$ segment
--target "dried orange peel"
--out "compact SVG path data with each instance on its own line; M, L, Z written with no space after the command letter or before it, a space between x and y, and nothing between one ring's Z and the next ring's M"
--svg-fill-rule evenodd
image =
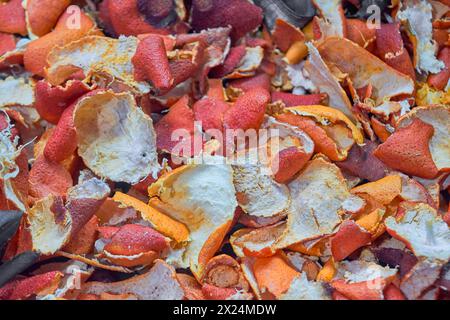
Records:
M133 208L139 212L143 218L145 220L149 221L155 229L170 238L175 240L177 242L181 243L185 242L189 240L189 231L185 225L173 219L159 211L155 208L137 199L125 194L120 192L116 192L113 197L114 201L118 202L124 206Z

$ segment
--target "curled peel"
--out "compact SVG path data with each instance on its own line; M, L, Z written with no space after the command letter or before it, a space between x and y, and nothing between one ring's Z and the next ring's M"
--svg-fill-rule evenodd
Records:
M377 201L383 205L387 205L391 203L394 199L396 197L400 195L402 190L402 181L400 176L396 175L389 175L379 180L361 185L356 187L352 189L352 193L359 194L364 193L370 195L373 199Z
M214 257L207 263L202 280L202 284L209 284L218 288L235 289L234 292L235 294L237 290L249 291L249 285L243 274L240 266L238 262L230 256L223 254ZM233 293L233 290L230 291Z
M363 138L361 131L340 111L331 107L319 106L300 106L296 107L285 108L285 112L276 116L278 121L287 123L291 125L299 128L308 134L314 142L316 152L320 152L324 154L334 161L342 161L346 159L349 151L355 143L362 144Z
M332 237L330 242L331 246L331 250L333 257L335 261L340 261L344 259L359 248L360 248L370 243L371 237L370 233L352 220L348 220L343 222L340 227L338 232Z
M99 176L115 181L123 181L134 184L151 174L156 175L160 168L157 157L156 148L156 136L151 118L136 106L133 96L128 93L115 93L106 91L81 99L76 105L74 112L73 119L78 145L78 152L88 167Z
M150 81L157 92L166 92L171 88L174 80L170 69L165 47L162 38L156 35L149 35L140 41L136 49L136 52L132 59L135 74L134 74L136 81Z
M104 292L112 294L127 294L139 300L181 300L184 296L184 292L176 276L175 270L163 261L158 259L150 270L143 274L135 276L126 280L111 283L97 282L88 282L83 286L82 291L85 294L101 295Z
M286 52L294 43L303 41L305 40L305 36L302 31L283 19L277 18L275 22L275 25L272 36L274 42L281 51Z
M176 262L183 266L189 267L198 280L203 274L205 265L209 261L220 246L223 239L232 223L237 202L235 198L235 189L233 183L232 168L228 165L220 164L225 159L218 157L207 158L220 163L218 164L188 165L181 167L162 177L149 188L149 195L159 197L161 201L161 206L170 213L171 217L186 225L190 232L190 242L182 249L181 256Z
M59 17L70 4L71 0L25 0L25 10L28 31L29 35L36 37L40 37L52 31L57 22Z
M273 255L276 251L275 244L277 240L281 237L286 228L286 223L282 222L272 225L254 229L244 228L237 231L230 236L230 243L236 255L240 257L248 256L249 257L265 257Z
M137 199L127 195L120 192L116 192L113 198L113 200L121 204L122 206L131 207L138 211L141 215L143 219L151 223L152 227L159 232L172 239L179 243L183 243L189 240L189 231L185 225L175 220L156 209L155 205L151 205L152 202L148 205Z
M104 247L101 255L114 264L126 267L133 267L143 265L148 265L161 255L162 251L166 250L169 246L168 239L153 229L149 227L133 224L127 224L121 227L114 233L108 242Z
M407 0L404 4L402 9L397 13L397 17L408 30L411 41L414 46L414 65L419 72L426 72L437 73L444 68L444 62L437 60L435 55L437 48L436 44L432 38L432 5L426 1L421 1Z
M103 182L95 178L93 178L75 186L69 189L67 195L67 200L64 204L63 198L59 196L50 195L37 201L34 206L30 209L28 216L33 245L33 249L44 254L53 254L67 244L70 240L90 219L101 205L106 198L110 190L108 186Z
M313 3L318 9L322 17L321 19L317 19L319 26L321 35L321 39L334 36L344 38L346 31L346 26L343 8L342 7L342 0L314 0Z
M58 287L62 279L63 275L60 271L51 271L46 273L45 273L18 280L13 281L0 288L0 300L24 300L29 298L34 295L39 296L44 296L48 294L52 294Z
M22 35L27 35L25 16L25 11L22 5L22 0L12 0L10 1L0 3L0 32L9 33L18 33Z
M91 89L88 85L81 81L77 80L68 81L64 86L51 86L48 82L41 80L35 84L35 107L42 119L54 124L57 124L59 119L66 108L78 98L90 91Z
M317 48L326 64L330 67L332 66L347 74L351 80L355 88L361 88L371 84L376 91L377 95L375 99L378 104L389 98L399 95L412 94L414 90L414 83L411 78L390 67L385 63L356 44L346 39L329 38L319 44Z
M296 127L283 122L279 122L272 117L266 117L263 127L277 134L270 134L269 147L271 171L275 181L279 183L285 183L291 180L305 165L310 159L314 151L314 142L305 132Z
M415 71L410 57L406 49L403 44L400 31L400 27L398 23L391 24L383 24L380 28L376 30L376 35L377 55L390 66L402 73L411 77L411 79L415 80Z
M287 261L283 254L280 252L270 257L262 258L256 258L253 267L253 273L261 295L270 299L276 298L280 298L280 296L288 291L294 279L301 274L293 268Z
M439 171L448 171L450 168L450 143L448 137L450 134L450 107L445 105L437 105L435 106L427 106L414 108L411 112L407 114L398 120L397 127L400 128L407 126L416 118L432 126L434 130L434 133L429 143L429 147L432 159Z
M291 195L291 204L288 210L288 216L286 230L277 242L275 247L282 248L307 240L316 239L333 233L342 220L340 215L346 212L358 212L364 205L364 201L360 198L353 195L349 192L347 185L339 169L333 164L321 158L316 158L309 162L303 171L291 182L288 185Z
M438 214L435 209L424 203L415 203L403 202L400 207L401 214L397 219L393 217L387 218L385 222L388 232L394 237L402 241L419 257L423 257L432 261L448 261L450 258L450 251L448 250L450 243L450 231L449 227L442 219L441 215Z
M59 85L69 78L76 71L82 70L85 76L89 78L94 75L106 76L121 82L139 94L144 94L150 92L150 85L145 82L137 80L134 76L135 67L133 66L132 59L135 54L139 44L139 40L134 37L122 37L116 39L98 36L87 36L79 40L72 42L64 46L54 48L48 55L47 59L46 78L48 82L54 85Z

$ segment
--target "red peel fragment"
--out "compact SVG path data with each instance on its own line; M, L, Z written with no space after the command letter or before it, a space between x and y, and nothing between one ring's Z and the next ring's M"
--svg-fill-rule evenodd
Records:
M418 119L414 119L411 124L398 130L393 134L382 144L374 151L374 155L390 167L401 171L407 174L429 179L434 178L439 172L432 158L429 148L429 142L434 133L434 127Z
M43 119L53 124L57 124L65 109L79 97L90 91L90 88L84 82L77 80L68 82L65 86L57 86L53 87L46 81L43 80L38 82L35 87L35 108Z
M56 195L65 195L68 189L73 186L72 178L69 172L65 169L63 165L57 162L50 162L45 156L41 155L35 161L30 171L29 178L30 191L29 192L32 197L39 199L51 194Z
M432 86L438 90L444 90L446 87L449 81L450 75L450 48L448 47L444 47L440 52L438 56L438 59L444 62L445 66L439 73L435 74L431 74L428 79L428 84Z
M161 251L168 248L168 243L165 237L153 229L152 228L134 224L128 224L123 226L116 232L112 235L111 240L103 249L114 255L126 255L124 256L134 255L149 251Z
M174 81L170 68L166 53L164 42L161 37L154 35L149 35L139 42L136 52L132 59L135 74L134 75L137 81L150 81L158 93L165 92L171 88Z
M193 107L195 121L200 121L202 126L203 130L207 130L212 129L222 130L223 124L223 119L226 112L230 107L226 102L213 98L207 97L196 102Z
M240 129L244 130L253 129L259 129L263 121L266 107L270 100L270 94L265 90L260 88L256 88L247 92L242 96L238 98L233 107L228 110L224 116L224 129Z
M110 23L116 34L129 36L147 33L164 34L169 34L169 30L156 28L145 21L145 17L138 11L138 0L107 0L107 4L103 6L103 17L107 17L105 22Z
M305 151L294 146L281 150L278 155L279 159L278 170L274 176L274 180L280 183L285 183L290 180L302 169L312 156L312 153L306 153Z
M25 11L22 5L22 0L12 0L5 3L3 2L0 3L0 32L11 33L17 33L22 35L26 35L27 33L25 17Z
M57 287L63 275L61 272L57 271L50 272L34 276L24 279L11 282L0 289L0 300L20 300L28 298L32 296L32 295L36 295L45 291L53 292Z
M291 107L303 105L319 105L323 103L327 96L326 94L319 94L299 95L290 93L275 91L272 94L272 102L276 102L276 101L280 100L284 103L286 107Z
M171 136L174 131L178 129L184 129L189 135L193 135L194 131L194 114L192 110L189 106L189 96L184 96L173 105L165 116L155 124L155 129L157 136L157 149L168 152L172 152L175 146L179 145L179 143L184 140L182 136L179 140L171 139ZM187 149L191 155L192 152L191 145L189 145L193 139L190 141L185 141L185 150Z

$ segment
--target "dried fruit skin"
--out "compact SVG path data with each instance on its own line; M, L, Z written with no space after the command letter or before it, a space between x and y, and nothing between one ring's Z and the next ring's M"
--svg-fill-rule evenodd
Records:
M229 108L228 104L222 101L212 98L207 97L198 101L193 105L193 109L195 121L200 121L202 125L203 130L217 129L222 131L223 125L223 121L224 115Z
M171 134L178 129L184 129L189 134L194 134L194 114L192 110L188 105L189 100L188 96L184 96L173 105L165 116L155 124L155 128L157 135L157 145L158 149L168 152L172 152L172 150L179 142L184 141L182 136L178 141L171 140ZM187 142L184 149L188 151L188 155L192 155L193 153L192 145L193 141L191 143Z
M380 29L376 29L376 35L377 55L389 65L400 72L409 76L415 81L415 71L410 57L407 51L404 47L399 28L400 28L399 23L394 23L392 24L383 24Z
M436 74L431 74L428 79L428 84L432 86L438 90L445 90L450 78L450 48L448 47L444 47L440 52L437 58L445 63L445 68L438 73Z
M146 22L144 16L139 12L138 5L138 0L107 0L105 5L103 7L108 13L108 19L112 26L116 34L129 36L148 33L165 34L169 34L168 30L156 28Z
M53 124L57 124L65 109L78 98L90 91L90 88L85 84L79 80L69 81L65 87L59 86L53 87L45 81L43 80L37 83L35 87L35 108L43 119Z
M281 100L287 107L291 107L303 105L320 105L326 99L326 95L324 94L299 95L276 91L272 93L272 102L277 102L275 101Z
M64 11L70 4L70 0L29 0L26 7L28 22L30 28L33 34L40 37L50 32L56 24L57 20Z
M94 24L90 17L88 17L85 13L81 12L80 19L80 28L72 29L67 28L69 24L68 22L71 17L66 11L59 19L53 31L40 38L33 41L27 47L24 54L24 65L26 70L41 76L45 76L45 68L47 64L47 56L55 46L61 46L81 38L90 32L93 32Z
M231 48L223 64L211 70L210 75L213 78L221 78L227 75L233 71L238 65L239 64L246 53L246 49L244 45L242 45Z
M218 0L211 0L211 6L206 9L199 6L199 3L195 2L192 14L192 27L197 31L209 28L221 27L225 27L229 25L233 27L231 34L233 41L237 40L260 25L262 21L262 9L244 0L233 0L226 2Z
M112 236L111 241L103 249L114 255L133 255L152 250L155 251L161 251L167 248L168 244L164 237L159 233L151 228L138 225L129 224L122 227Z
M45 197L49 194L60 195L64 195L73 184L72 178L69 172L64 168L62 164L48 160L44 155L40 155L35 161L30 171L29 179L30 189L30 195L38 199Z
M355 222L351 221L346 221L341 225L339 231L331 239L331 249L333 257L335 261L340 261L344 259L356 250L361 247L369 243L371 239L371 237L369 233L358 226Z
M47 159L54 162L60 162L67 158L73 154L77 148L76 135L76 131L73 120L73 114L76 104L77 103L73 103L72 105L65 109L60 118L56 127L51 136L47 142L44 150L44 154Z
M158 35L149 35L139 43L135 54L132 59L132 62L135 68L135 80L142 81L146 80L151 82L157 92L165 92L171 87L174 80L171 73L163 40Z
M4 2L0 3L0 32L9 33L17 33L23 35L27 34L24 8L22 6L22 0L12 0L5 3Z
M257 88L247 92L235 102L235 104L224 114L224 127L227 129L240 129L244 130L253 129L259 129L263 121L266 106L270 100L270 94L265 89Z
M434 178L438 174L438 170L431 156L429 148L429 142L434 133L434 128L430 125L418 119L414 119L412 123L407 127L401 128L392 135L374 151L374 155L390 167L412 175L430 179Z
M289 148L281 150L278 155L279 159L279 168L274 177L275 181L281 183L285 183L291 179L295 174L299 172L310 159L311 155L301 150L296 147L289 147Z

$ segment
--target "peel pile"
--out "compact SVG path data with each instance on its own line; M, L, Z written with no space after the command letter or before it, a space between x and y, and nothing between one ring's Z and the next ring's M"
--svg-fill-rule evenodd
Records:
M450 287L450 176L450 37L450 3L446 0L385 1L377 20L365 12L366 0L312 0L316 14L301 26L284 10L271 22L257 1L107 0L100 1L4 0L0 4L0 215L14 209L23 213L14 234L3 245L2 262L10 261L30 250L40 255L32 267L13 277L0 288L0 299L139 299L240 299L385 300L448 299ZM269 156L262 160L227 162L219 150L224 148L241 161L253 151L250 146L224 137L228 130L264 130L274 132L258 150ZM268 145L277 139L277 150ZM175 131L185 133L174 138Z

